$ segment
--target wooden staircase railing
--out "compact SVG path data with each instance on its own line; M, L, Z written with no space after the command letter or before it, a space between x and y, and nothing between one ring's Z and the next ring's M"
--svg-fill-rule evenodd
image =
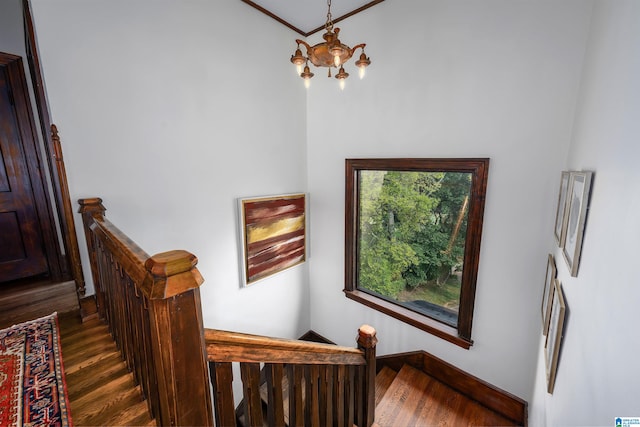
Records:
M370 427L374 423L376 359L376 333L372 327L365 325L358 330L357 348L273 338L203 328L199 286L204 282L196 267L197 258L188 252L179 250L150 256L103 216L106 210L99 198L79 199L89 254L98 314L108 325L110 332L148 403L149 409L159 426L212 426L215 420L215 426L235 426L237 422L233 391L232 363L239 363L244 397L242 407L245 425L296 426L317 426L322 425ZM265 395L267 413L263 420L263 398L260 393ZM262 366L266 383L262 386L261 373Z
M197 257L185 251L172 251L149 256L104 217L105 209L100 198L79 200L88 248L99 316L107 323L117 345L147 400L151 414L161 426L188 425L213 426L212 408L205 350L199 286L204 281L196 268Z
M214 393L215 422L219 426L235 426L237 413L232 388L232 363L239 362L242 383L243 399L238 412L244 416L244 426L262 426L265 421L268 426L318 426L322 425L345 426L370 426L374 423L376 359L375 350L377 341L375 330L366 324L359 329L357 340L358 348L342 347L331 345L264 337L253 335L205 329L206 347ZM261 366L264 366L264 385L261 380ZM266 414L262 411L266 406Z

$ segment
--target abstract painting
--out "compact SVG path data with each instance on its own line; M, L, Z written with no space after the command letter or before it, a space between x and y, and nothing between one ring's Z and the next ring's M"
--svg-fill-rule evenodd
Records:
M243 285L247 286L267 277L304 262L306 258L306 201L305 194L292 194L266 197L239 199L239 205L242 245L243 273Z

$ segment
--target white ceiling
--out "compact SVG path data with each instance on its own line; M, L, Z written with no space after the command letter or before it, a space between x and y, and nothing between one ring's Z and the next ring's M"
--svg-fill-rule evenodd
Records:
M327 18L328 5L326 0L240 0L264 12L288 27L306 36L318 30L323 28ZM345 17L353 14L379 3L384 0L331 0L331 13L333 21L336 22Z

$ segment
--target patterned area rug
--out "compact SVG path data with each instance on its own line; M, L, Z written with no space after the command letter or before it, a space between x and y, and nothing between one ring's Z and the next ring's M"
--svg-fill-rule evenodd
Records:
M36 320L15 325L9 328L0 330L0 426L71 426L71 420L62 364L57 315L53 314Z

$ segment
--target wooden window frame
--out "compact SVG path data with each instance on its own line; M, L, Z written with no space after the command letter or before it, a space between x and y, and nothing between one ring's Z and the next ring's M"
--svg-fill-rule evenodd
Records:
M407 158L378 158L374 159L346 159L345 216L345 286L344 291L347 298L351 299L439 337L466 349L470 348L473 343L471 336L484 210L489 163L489 158L450 158L446 159L430 158L415 159ZM438 172L443 171L471 173L472 178L465 246L465 255L462 276L459 309L457 327L450 326L421 313L416 312L367 292L357 286L358 247L359 190L358 173L363 170L416 171Z

